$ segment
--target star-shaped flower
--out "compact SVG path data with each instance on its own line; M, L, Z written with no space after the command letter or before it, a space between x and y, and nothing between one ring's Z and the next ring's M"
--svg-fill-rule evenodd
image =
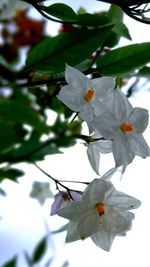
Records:
M93 125L106 140L112 140L112 150L116 166L116 167L121 166L125 166L130 163L131 163L133 159L136 155L146 159L150 154L149 147L144 138L143 133L146 128L148 124L148 112L146 109L135 107L137 108L133 108L125 95L118 89L114 91L112 103L110 106L109 111L104 112L103 114L94 119L92 123Z
M30 197L35 198L38 200L41 205L43 205L46 199L49 198L53 197L53 195L51 191L50 192L50 187L48 186L50 186L48 182L41 182L35 181L32 186L32 190L30 194Z
M95 244L102 248L106 250L110 250L111 245L116 235L126 233L126 231L130 230L132 225L132 220L134 216L129 210L137 208L141 205L140 201L133 197L125 194L116 190L112 183L101 178L102 179L94 179L92 183L90 183L86 189L83 194L82 200L76 201L70 203L62 209L58 211L58 215L70 220L70 223L68 227L68 232L66 241L70 242L74 241L78 239L84 239L90 236L95 243Z
M82 73L76 69L67 65L66 64L65 77L65 78L68 84L63 87L62 88L59 93L57 97L68 107L72 110L79 113L80 116L86 121L91 121L93 118L94 114L100 114L104 111L106 107L106 103L110 100L115 86L115 82L114 78L109 77L105 77L92 79L91 80Z

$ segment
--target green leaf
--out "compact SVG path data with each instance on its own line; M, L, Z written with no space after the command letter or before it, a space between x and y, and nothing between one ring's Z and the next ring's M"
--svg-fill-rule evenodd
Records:
M16 182L17 178L24 175L24 172L18 169L12 168L8 169L2 168L0 170L0 182L2 182L5 178L9 178L8 179L13 181Z
M121 8L115 5L111 5L110 8L107 13L107 17L113 22L115 23L115 24L106 40L105 45L109 47L113 47L117 45L121 37L124 37L130 40L131 40L131 37L129 33L128 29L124 23L123 25L123 20L124 14Z
M76 22L78 18L77 14L74 11L71 7L62 3L55 3L57 4L53 4L47 7L45 7L44 11L48 13L50 15L60 19L66 22L66 21L69 22Z
M33 263L31 264L34 264L40 261L42 257L46 251L47 245L47 237L42 238L41 240L36 247L33 253L31 262Z
M97 49L103 44L105 39L113 25L108 25L110 26L105 26L101 28L91 29L78 29L72 32L63 33L57 36L47 38L44 40L30 51L27 57L26 64L26 68L34 68L38 70L44 70L42 71L48 70L54 73L59 73L65 69L65 65L66 63L73 66L81 62L86 59Z
M149 79L150 75L150 67L146 66L142 68L138 71L137 75L139 76L148 77Z
M130 45L115 49L102 56L98 58L97 62L97 67L100 72L102 75L119 76L125 75L130 73L150 62L150 41L146 43L136 44Z
M78 22L77 24L84 26L92 26L94 27L101 26L111 23L111 21L106 15L102 15L94 14L87 13L83 14L79 14L78 17Z
M116 5L112 4L111 5L107 13L107 16L113 21L117 23L119 23L123 21L124 13L120 7Z
M16 124L12 125L11 123L3 121L1 122L0 120L0 130L1 128L0 135L0 153L4 153L2 152L10 149L15 145L15 144L20 142L22 139L21 133L18 131L17 130L18 128Z
M17 263L17 259L15 256L14 258L7 262L2 266L0 267L15 267Z
M48 132L48 128L42 120L41 118L36 111L31 108L31 107L17 101L13 100L6 99L4 100L0 100L0 121L3 122L8 122L12 124L17 123L21 123L28 124L34 127L38 130L44 132Z

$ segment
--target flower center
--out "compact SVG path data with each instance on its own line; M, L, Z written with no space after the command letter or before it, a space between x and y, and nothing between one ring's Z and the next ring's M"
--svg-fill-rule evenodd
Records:
M88 102L92 101L93 97L94 97L95 93L94 89L92 87L88 89L84 97L84 99Z
M120 127L123 133L127 133L133 131L134 129L131 123L123 123Z
M96 207L96 210L99 215L99 216L103 216L105 213L105 205L101 202L97 204L96 203L95 209Z

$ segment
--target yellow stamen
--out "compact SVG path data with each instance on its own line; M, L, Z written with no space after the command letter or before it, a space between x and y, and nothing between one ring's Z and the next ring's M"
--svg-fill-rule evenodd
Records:
M96 210L100 216L103 216L105 213L105 205L104 204L100 202L101 203L96 204Z
M127 133L133 131L134 129L131 123L125 123L120 126L120 127L122 131L122 132Z
M88 89L84 97L87 102L93 101L92 100L95 94L94 89L92 87Z

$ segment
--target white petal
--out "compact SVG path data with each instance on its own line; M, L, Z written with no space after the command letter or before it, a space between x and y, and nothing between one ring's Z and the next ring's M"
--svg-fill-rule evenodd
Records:
M66 78L67 83L76 89L75 91L79 91L83 93L83 96L84 94L90 86L90 79L86 77L83 73L76 69L68 65L66 65L65 76L65 80Z
M130 113L129 117L129 121L137 131L142 133L143 132L144 132L148 124L148 120L149 118L148 114L148 110L141 108L134 108L132 112Z
M114 191L111 195L109 195L107 199L106 198L105 202L109 207L113 207L113 206L120 209L124 209L128 210L138 208L141 204L141 202L137 199L124 193L118 191Z
M105 181L102 179L94 179L88 186L85 190L83 194L83 199L84 201L88 201L103 202L105 198L115 190L115 189L112 183L107 181Z
M115 162L116 166L117 167L121 166L125 166L130 163L131 163L135 155L131 149L130 145L128 141L127 135L123 134L118 134L112 142L112 149Z
M90 236L94 233L95 233L100 230L101 230L101 222L100 224L101 219L97 212L96 212L94 208L92 209L94 210L91 210L85 213L82 217L81 219L80 217L80 221L78 225L78 231L81 238L82 239L84 239Z
M115 79L111 77L104 77L100 78L96 78L91 80L91 84L94 88L96 93L96 97L99 98L99 101L103 101L105 99L106 101L106 97L109 98L112 96L115 85Z
M114 114L115 118L119 121L124 121L125 118L129 115L133 108L127 97L123 94L119 88L115 89L114 91L112 103L110 106L110 111Z
M134 154L143 158L145 158L149 156L150 156L150 149L143 136L143 135L137 132L133 132L135 133L130 134L128 140L131 148Z
M58 215L75 222L79 221L81 216L87 212L88 208L88 203L83 201L74 201L72 202L71 202L66 206L58 211L57 213Z
M112 168L105 173L101 178L102 179L106 181L110 181L110 180L115 172L117 171L117 168L113 167L115 168Z
M86 103L85 102L83 97L80 91L76 90L71 86L69 85L65 85L67 86L62 87L58 95L57 94L57 98L61 101L68 107L72 110L76 112L78 112L82 106L82 105Z
M87 149L87 153L89 161L93 169L96 173L97 174L99 175L99 170L100 158L100 154L99 147L95 144L93 144L98 142L92 142L90 143L89 144Z
M93 119L92 123L91 123L95 129L97 129L100 134L105 138L108 139L112 139L117 131L118 131L118 127L120 123L121 122L118 122L112 113L108 112L104 112L103 114Z
M109 251L112 245L112 243L116 235L115 233L107 232L103 229L102 230L96 233L91 236L92 241L99 247L102 249L107 250L105 251Z
M124 211L118 209L118 211L115 207L113 208L110 207L110 208L106 206L105 210L105 216L104 214L102 223L105 230L105 231L115 233L125 232L131 228L132 223L132 219L130 215L130 212L126 210L122 210Z
M73 222L69 222L68 226L67 227L67 231L66 242L68 242L66 243L71 242L81 239L79 233L77 229L78 223Z

